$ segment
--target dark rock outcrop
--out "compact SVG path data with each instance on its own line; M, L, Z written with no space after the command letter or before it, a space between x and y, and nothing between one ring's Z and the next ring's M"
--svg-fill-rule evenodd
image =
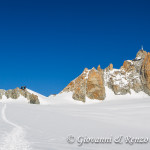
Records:
M30 103L33 104L39 104L40 103L37 95L31 94L29 96Z

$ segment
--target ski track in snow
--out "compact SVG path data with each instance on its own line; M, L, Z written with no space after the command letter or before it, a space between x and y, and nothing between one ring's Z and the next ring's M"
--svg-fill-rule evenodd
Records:
M5 114L6 106L6 104L4 104L4 105L1 112L1 116L4 122L12 126L13 126L13 130L9 133L6 134L3 138L2 144L0 146L0 150L31 150L31 148L28 142L29 141L27 141L23 138L25 137L25 133L24 129L20 126L8 120Z

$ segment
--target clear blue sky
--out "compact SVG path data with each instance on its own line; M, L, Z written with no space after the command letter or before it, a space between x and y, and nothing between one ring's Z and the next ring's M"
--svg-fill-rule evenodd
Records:
M9 89L24 85L31 89L47 96L53 94L60 92L68 83L82 73L82 72L85 67L89 68L96 67L100 64L102 68L108 67L109 63L113 63L115 68L120 68L124 60L134 58L141 45L144 45L144 49L150 50L150 0L96 0L87 1L79 0L67 0L69 1L61 0L39 0L34 1L30 0L5 0L0 2L0 57L0 89Z

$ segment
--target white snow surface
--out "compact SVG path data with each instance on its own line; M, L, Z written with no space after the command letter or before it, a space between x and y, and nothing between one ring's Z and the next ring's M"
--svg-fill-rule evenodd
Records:
M20 126L8 120L6 116L6 104L4 104L2 109L1 112L1 116L3 121L7 124L13 127L13 130L10 132L9 132L4 136L3 137L1 140L0 150L31 150L30 146L29 145L29 144L24 137L25 136L24 129Z
M2 103L28 103L29 101L23 96L21 96L17 99L8 98L7 100L7 97L4 95L3 95L1 100L0 101Z
M98 100L88 99L90 98L86 97L86 102L84 103L80 101L75 100L72 98L72 94L74 93L70 92L65 92L55 95L53 95L49 96L49 99L48 104L53 105L72 104L78 104L82 105L93 104L102 103L106 101L122 100L135 99L141 99L146 98L150 99L150 96L145 93L141 91L142 92L137 93L133 90L131 90L131 94L127 93L129 94L123 95L115 95L113 91L106 86L105 87L106 92L106 96L105 100L102 101Z
M39 105L16 103L0 103L0 128L1 126L0 135L0 150L79 150L123 150L149 150L150 146L150 143L144 144L138 144L136 143L132 145L125 143L124 139L128 136L135 138L150 138L150 98L141 98L143 97L132 98L129 96L125 98L121 98L110 100L106 100L95 103L88 105L84 104L80 102L73 101L70 97L72 93L63 93L56 96L53 100L60 105L56 105L52 102L53 105ZM116 144L113 142L110 144L94 144L90 143L79 146L78 139L79 137L100 138L107 138L111 137L114 139L123 135L122 144ZM67 143L67 138L71 135L75 138L75 142L72 144ZM113 93L109 93L109 97L113 97ZM65 101L64 103L61 101Z

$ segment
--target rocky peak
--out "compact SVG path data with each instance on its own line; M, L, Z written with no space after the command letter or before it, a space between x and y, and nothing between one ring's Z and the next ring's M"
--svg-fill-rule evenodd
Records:
M135 60L144 59L147 54L147 52L142 49L140 50L139 50L137 54L136 53L136 57Z
M123 66L120 68L123 69L127 72L133 71L136 70L136 69L133 62L130 60L126 60L125 62L124 60Z
M100 66L101 65L98 65L97 70L100 71L102 70Z
M148 94L150 95L150 53L148 53L142 49L138 51L138 52L135 59L131 60L128 60L124 61L123 66L122 65L120 69L115 69L113 68L113 64L110 64L107 68L103 69L101 69L100 64L97 68L97 71L94 67L90 70L89 71L86 67L84 70L82 74L74 80L71 82L69 84L63 91L68 92L70 91L73 92L73 99L78 100L85 102L87 97L91 99L96 99L101 100L105 99L105 88L106 86L111 89L116 95L124 95L128 93L131 93L131 90L133 90L138 93L138 92L143 91Z
M84 81L88 78L88 74L89 72L88 68L85 68L81 75L69 83L60 93L65 92L73 92L75 88L76 86L77 88L77 84L81 84L80 83L83 79Z
M97 71L94 67L89 73L87 81L86 89L86 93L87 97L89 97L91 99L104 100L105 98L105 94L106 96L105 91L104 83L103 76L103 75L101 71Z
M112 71L113 69L113 64L111 62L111 65L110 63L108 67L103 70L107 71Z
M96 71L96 68L94 67L90 70L92 70Z
M88 72L88 68L85 68L83 72Z
M140 72L141 76L141 80L143 84L143 86L145 93L149 94L150 96L150 53L146 53L148 54L146 55L142 64L141 71Z
M86 97L89 97L91 99L96 99L103 100L105 97L105 91L103 78L103 74L102 72L97 70L93 67L91 70L85 69L84 70L81 75L74 80L69 83L68 86L60 93L65 92L73 92L73 96L72 94L73 99L85 102L86 101Z
M109 66L109 70L113 70L113 65L112 62Z
M136 58L132 60L133 63L138 73L142 72L141 71L141 68L144 60L147 55L147 52L142 49L141 51L140 49L136 55Z
M0 90L0 98L1 100L3 96L6 96L7 99L11 98L12 99L17 99L21 96L25 97L30 103L35 104L39 104L40 103L38 98L39 97L35 95L28 92L27 89L21 89L17 87L16 89L4 90Z

